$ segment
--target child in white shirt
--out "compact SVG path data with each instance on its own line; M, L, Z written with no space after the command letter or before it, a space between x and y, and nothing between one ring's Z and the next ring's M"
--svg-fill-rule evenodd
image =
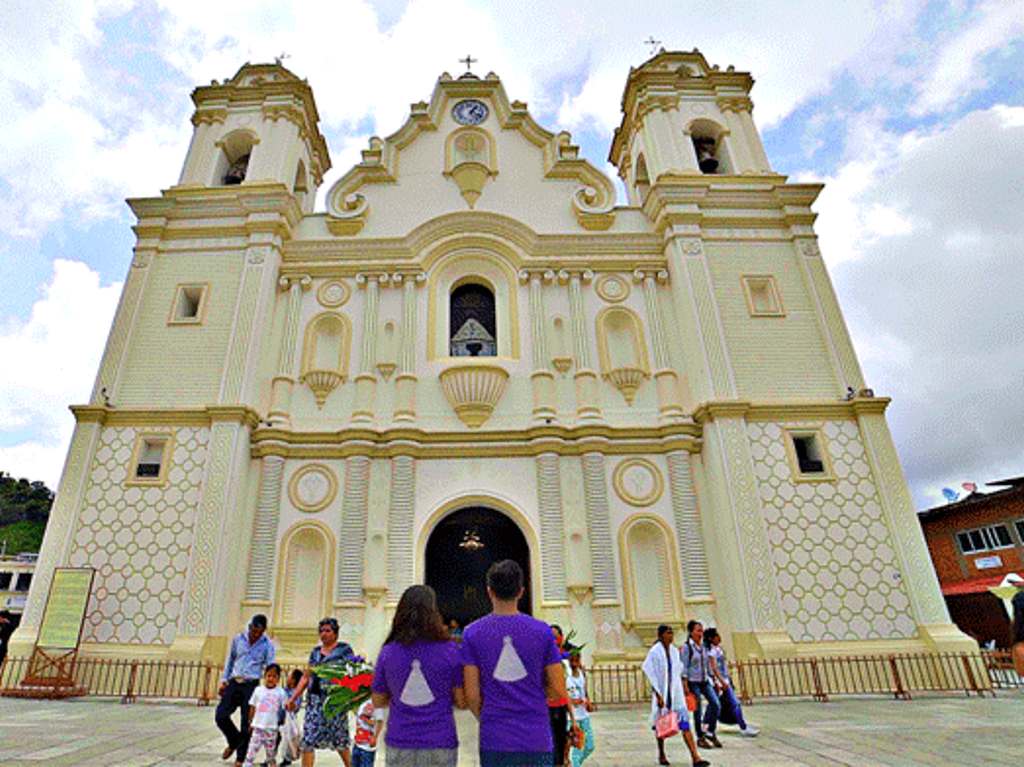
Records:
M255 689L250 699L248 712L250 723L251 736L248 750L244 764L245 767L253 767L257 754L263 749L269 767L275 767L280 717L287 699L287 693L278 686L281 670L279 664L273 663L266 667L263 683Z
M374 707L371 701L367 700L358 708L355 720L355 727L354 746L352 752L352 767L370 767L374 764L377 741L384 722L374 716Z
M575 717L576 724L584 733L584 742L581 748L573 747L571 753L572 767L579 767L591 754L596 747L590 716L593 706L588 698L586 677L582 667L582 659L579 651L569 654L569 662L570 670L566 677L566 686Z

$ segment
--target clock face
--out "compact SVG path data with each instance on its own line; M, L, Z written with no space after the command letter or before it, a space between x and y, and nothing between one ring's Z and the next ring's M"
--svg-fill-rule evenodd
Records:
M482 101L470 99L458 102L453 108L452 113L453 119L457 122L463 125L477 125L483 122L487 118L489 111L487 106Z

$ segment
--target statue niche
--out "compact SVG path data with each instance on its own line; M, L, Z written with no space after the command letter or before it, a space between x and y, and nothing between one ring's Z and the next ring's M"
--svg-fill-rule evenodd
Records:
M486 286L471 283L462 285L452 291L450 301L450 355L456 357L497 357L496 321L494 295Z

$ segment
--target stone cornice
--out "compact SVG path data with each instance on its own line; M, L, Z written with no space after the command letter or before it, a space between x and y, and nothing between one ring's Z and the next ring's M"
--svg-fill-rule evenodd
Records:
M113 407L90 405L71 405L70 409L74 415L77 423L96 423L106 426L209 426L216 422L231 422L243 424L251 428L256 428L260 422L260 417L256 411L244 406L211 406L204 408L149 409L135 408L122 409Z
M259 428L252 436L252 453L255 458L265 455L301 458L339 458L354 455L366 455L377 458L407 455L419 458L488 457L529 457L552 452L562 455L580 455L590 452L622 455L660 453L682 450L697 452L701 450L700 428L691 423L668 426L621 428L598 425L576 427L540 426L521 430L434 432L417 429L389 429L381 430L347 429L329 432L295 432L274 428Z
M891 400L885 397L858 397L851 400L789 400L752 402L747 400L721 400L702 403L692 414L696 423L703 424L718 418L743 418L749 421L784 421L807 420L852 419L863 414L884 414Z

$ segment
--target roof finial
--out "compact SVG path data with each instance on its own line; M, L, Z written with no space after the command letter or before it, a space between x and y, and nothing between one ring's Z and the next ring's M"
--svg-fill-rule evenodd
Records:
M661 47L662 41L654 39L652 35L647 40L643 41L646 45L650 46L650 56L654 56L658 51L659 45Z
M283 52L274 58L275 63L278 65L283 65L283 60L287 58L291 58L290 54L286 53L287 52Z
M471 57L468 53L465 58L459 59L459 62L465 64L467 68L467 73L471 73L471 64L475 63L479 60Z

